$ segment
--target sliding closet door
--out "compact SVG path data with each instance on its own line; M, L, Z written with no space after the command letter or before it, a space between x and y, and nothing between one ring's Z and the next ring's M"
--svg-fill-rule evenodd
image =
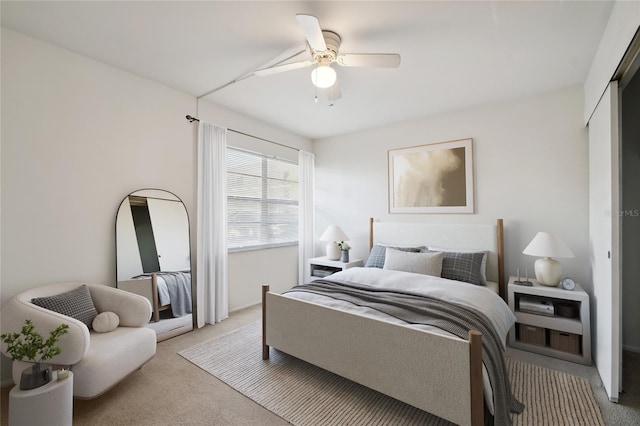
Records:
M619 379L621 359L620 264L621 248L619 234L619 180L618 85L615 81L610 83L589 122L589 157L590 217L589 221L590 233L590 261L593 283L594 324L592 328L595 332L595 345L593 358L610 400L617 401L620 383Z

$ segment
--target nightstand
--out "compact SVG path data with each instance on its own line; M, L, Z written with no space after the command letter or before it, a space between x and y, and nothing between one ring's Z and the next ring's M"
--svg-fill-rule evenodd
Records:
M330 260L325 256L308 259L310 275L307 279L308 282L318 279L326 277L334 273L351 268L363 266L363 259L351 259L350 262L342 262L338 260Z
M518 277L510 277L508 285L508 305L516 317L516 323L509 333L509 346L520 349L588 365L591 365L590 307L588 295L578 283L574 290L566 290L560 287L551 287L542 285L534 280L530 280L534 286L526 286L514 284Z

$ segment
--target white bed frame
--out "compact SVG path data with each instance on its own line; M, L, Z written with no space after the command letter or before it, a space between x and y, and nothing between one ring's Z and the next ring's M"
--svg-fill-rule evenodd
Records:
M482 375L482 336L477 330L470 331L468 340L441 335L344 312L328 307L290 298L269 292L269 287L265 285L262 292L263 315L263 359L269 359L269 347L274 348L457 424L479 426L484 423L484 409ZM376 241L389 244L410 244L485 250L492 252L487 267L487 278L499 282L501 296L504 288L503 267L503 226L500 218L495 225L443 225L376 222L370 219L370 245L373 246L375 229Z

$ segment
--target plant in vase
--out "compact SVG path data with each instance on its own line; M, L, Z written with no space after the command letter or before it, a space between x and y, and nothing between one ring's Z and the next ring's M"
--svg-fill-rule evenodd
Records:
M0 334L0 340L7 345L6 351L14 361L19 360L28 360L34 363L32 367L25 369L22 373L20 384L20 390L26 390L36 388L45 384L51 380L51 365L46 365L43 370L42 362L52 358L61 353L62 349L56 345L58 339L68 332L69 325L65 324L59 325L55 330L51 331L49 336L46 340L37 332L31 320L27 319L20 333L4 333Z
M337 243L341 251L341 256L340 260L344 263L348 263L349 261L349 254L350 246L345 241L341 241Z

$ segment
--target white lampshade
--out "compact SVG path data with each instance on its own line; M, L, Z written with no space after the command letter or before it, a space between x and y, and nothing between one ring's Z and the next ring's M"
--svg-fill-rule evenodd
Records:
M327 241L329 242L326 247L328 259L333 260L339 260L341 255L339 246L337 244L338 241L348 241L349 238L340 226L334 225L330 225L320 237L320 241Z
M528 255L545 257L560 258L571 258L575 257L573 253L566 244L555 235L545 232L538 232L534 238L524 250L523 253Z
M320 88L327 88L332 86L335 84L337 76L335 70L329 65L319 65L312 70L311 77L312 81L314 85Z
M340 226L334 225L330 225L320 237L320 241L349 241L349 237L346 234L341 228Z
M555 235L545 232L538 232L534 238L524 250L523 254L535 256L540 256L541 258L536 260L535 267L536 280L543 285L552 286L557 286L562 278L562 268L561 263L552 258L571 258L576 257L566 244Z

